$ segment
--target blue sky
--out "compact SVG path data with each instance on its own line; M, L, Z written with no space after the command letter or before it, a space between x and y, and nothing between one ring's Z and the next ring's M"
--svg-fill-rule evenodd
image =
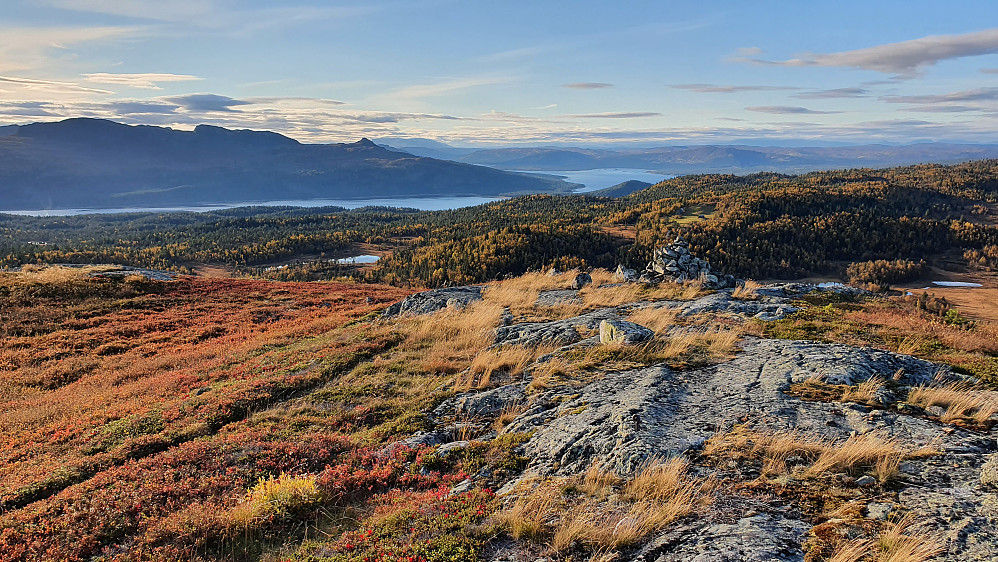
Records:
M344 142L366 137L426 137L462 146L537 145L817 144L934 141L998 142L998 1L869 1L529 1L426 0L345 2L290 2L215 0L0 0L0 125L86 116L188 129L199 123L277 131L307 142Z

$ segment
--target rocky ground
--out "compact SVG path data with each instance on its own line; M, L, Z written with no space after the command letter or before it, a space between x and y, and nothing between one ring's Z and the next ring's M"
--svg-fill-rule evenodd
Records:
M456 423L471 426L476 439L487 440L497 436L495 419L503 418L502 432L529 434L521 453L530 460L520 476L504 485L499 494L511 503L545 480L580 478L596 464L623 479L635 474L653 458L687 458L693 473L713 482L711 504L693 516L682 517L625 548L603 551L604 559L655 561L879 560L877 546L863 546L865 538L882 545L888 525L912 544L923 540L925 551L890 560L998 560L998 443L990 429L998 414L954 421L940 407L924 408L906 402L911 388L967 382L944 365L874 348L744 335L731 359L673 369L666 362L603 372L569 384L537 385L532 378L551 356L541 356L510 384L463 392L434 411L438 430L414 436L412 443L438 443L444 451L466 445L454 439ZM755 287L749 296L727 288L695 298L629 302L559 319L524 321L509 314L495 333L495 347L552 345L558 351L605 345L641 345L654 331L626 319L638 309L683 317L704 317L771 322L795 313L801 296L816 291L862 298L862 291L846 287L786 284ZM819 472L807 446L799 445L782 454L767 452L757 444L774 435L790 436L804 443L825 443L831 450L852 442L887 443L897 452L897 466L887 471L869 464L831 466ZM461 307L481 297L480 287L468 287L420 293L389 309L386 315L425 314L448 307ZM489 560L564 559L573 547L553 553L542 541L506 541L491 548ZM579 288L540 293L538 304L550 306L580 302ZM978 396L995 403L995 392L976 390ZM851 558L841 552L853 544L860 554ZM476 485L474 476L463 487Z

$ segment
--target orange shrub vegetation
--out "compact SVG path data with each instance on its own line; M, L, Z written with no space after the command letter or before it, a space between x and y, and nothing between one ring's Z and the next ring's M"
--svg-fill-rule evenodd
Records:
M345 325L406 294L401 289L347 284L305 284L190 278L170 282L94 279L71 275L0 274L0 327L0 425L5 431L0 446L0 513L46 497L107 469L217 431L221 427L275 401L320 384L388 343L385 338L365 338L359 329L343 330Z

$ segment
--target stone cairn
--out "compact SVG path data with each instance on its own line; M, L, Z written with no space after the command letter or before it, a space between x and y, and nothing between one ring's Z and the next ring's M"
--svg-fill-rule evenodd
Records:
M706 287L716 289L734 287L736 283L733 276L713 273L707 261L693 256L690 252L688 243L680 234L670 246L655 249L653 256L653 261L649 262L641 279L650 282L660 282L664 281L680 283L699 279L703 281Z

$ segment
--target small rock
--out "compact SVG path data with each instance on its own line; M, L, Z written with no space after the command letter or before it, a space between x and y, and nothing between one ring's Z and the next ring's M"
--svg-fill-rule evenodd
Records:
M876 485L877 481L873 476L865 475L855 480L856 485L862 487L870 487Z
M465 449L470 445L470 441L456 441L448 443L439 446L437 450L437 454L443 457L455 452Z
M878 503L874 502L867 505L866 508L867 513L866 517L873 520L886 521L893 510L893 505L888 503Z
M992 454L987 462L981 467L980 482L984 487L998 490L998 454Z
M592 283L592 278L589 274L585 273L580 273L575 276L572 284L572 288L577 290L591 283Z
M615 274L617 278L627 282L631 282L636 281L638 276L636 270L627 268L622 265L618 265Z
M471 490L474 485L472 480L469 478L462 481L453 487L450 491L449 496L459 495L467 492Z
M929 415L936 417L941 417L945 413L945 409L938 405L934 405L929 407L924 410Z

